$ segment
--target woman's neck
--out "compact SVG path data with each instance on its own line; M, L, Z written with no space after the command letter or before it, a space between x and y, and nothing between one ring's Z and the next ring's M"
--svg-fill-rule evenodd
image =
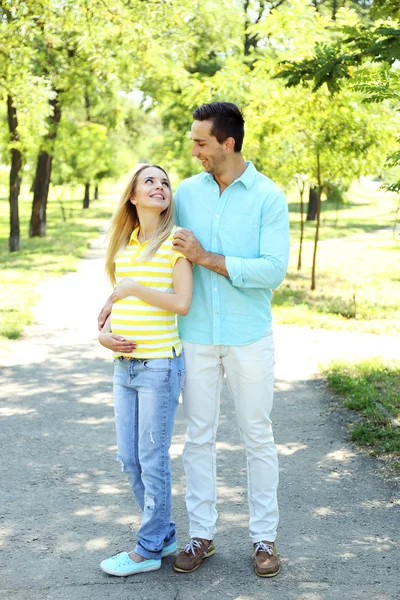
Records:
M144 213L138 214L139 220L139 231L138 238L141 243L143 243L153 237L155 231L159 222L159 215L154 215L154 213Z

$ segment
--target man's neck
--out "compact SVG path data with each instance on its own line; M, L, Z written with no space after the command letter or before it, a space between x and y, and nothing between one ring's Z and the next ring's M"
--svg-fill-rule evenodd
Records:
M230 185L243 174L247 167L247 165L240 153L236 154L238 155L233 156L229 163L224 165L225 168L222 171L214 173L214 178L218 184L220 189L220 194Z

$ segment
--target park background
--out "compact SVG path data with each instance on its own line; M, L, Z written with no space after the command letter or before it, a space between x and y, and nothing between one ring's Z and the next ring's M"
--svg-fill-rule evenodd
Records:
M1 159L0 174L2 287L0 335L2 353L8 354L34 319L33 311L42 281L74 270L92 242L103 231L133 167L140 162L158 163L169 170L174 184L200 171L200 166L190 155L189 133L193 108L204 102L228 100L242 107L246 123L244 157L284 189L289 201L292 246L291 263L286 281L273 295L275 323L305 327L396 336L400 329L400 271L399 262L400 164L399 135L400 54L399 5L394 0L279 0L275 2L248 0L93 0L23 1L1 2L0 45L0 141ZM328 384L358 416L349 426L350 437L374 454L388 458L394 476L399 469L400 435L400 376L398 362L374 356L373 347L369 359L320 364Z

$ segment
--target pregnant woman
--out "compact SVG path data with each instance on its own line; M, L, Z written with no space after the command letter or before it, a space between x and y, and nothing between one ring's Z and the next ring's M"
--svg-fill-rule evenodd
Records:
M184 379L184 357L176 323L176 314L186 315L189 310L192 296L192 275L190 262L179 252L173 249L172 242L176 228L173 224L173 201L171 187L167 173L161 167L145 165L137 170L124 193L110 225L109 242L106 259L106 272L115 289L109 299L112 304L112 310L99 336L100 344L113 351L114 363L113 389L118 457L142 513L142 518L134 549L103 560L100 566L106 573L116 576L123 576L160 569L162 557L176 551L175 525L171 520L171 473L169 452L178 400Z

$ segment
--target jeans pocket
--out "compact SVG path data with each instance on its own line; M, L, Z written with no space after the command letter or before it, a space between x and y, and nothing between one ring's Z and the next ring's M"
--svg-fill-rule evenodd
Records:
M153 359L145 359L143 362L143 367L145 370L157 372L168 372L170 369L170 363L171 359L167 358L155 358Z

